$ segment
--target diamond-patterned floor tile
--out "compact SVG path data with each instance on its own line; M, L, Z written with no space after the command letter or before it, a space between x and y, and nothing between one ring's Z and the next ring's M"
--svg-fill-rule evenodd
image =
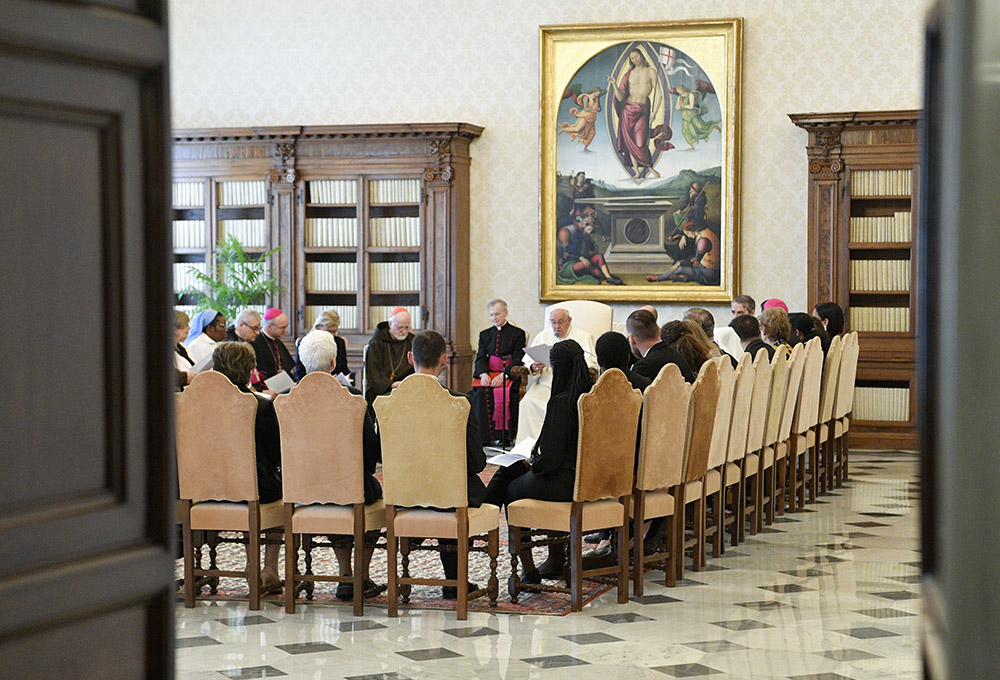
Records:
M397 651L396 653L413 661L424 661L438 659L456 658L462 655L446 648L430 648L426 649L405 651Z
M567 635L560 636L561 638L580 645L597 644L613 642L621 642L623 639L601 632L590 633Z
M552 655L554 656L535 657L522 659L524 662L543 669L582 665L589 665L589 662L567 655Z
M687 678L702 677L723 672L710 667L695 663L696 664L685 664L654 667L652 669L673 677L682 678Z

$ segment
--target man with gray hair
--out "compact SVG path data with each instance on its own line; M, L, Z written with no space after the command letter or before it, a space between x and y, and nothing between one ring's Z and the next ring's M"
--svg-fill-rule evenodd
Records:
M232 327L227 331L226 340L235 341L242 341L253 344L260 332L262 327L262 321L259 313L252 309L247 309L240 312L237 316Z
M738 364L734 356L720 346L716 339L716 331L714 317L709 310L702 308L689 308L684 314L682 319L686 321L689 320L698 324L705 332L714 349L713 356L727 355L735 370Z
M755 313L756 304L753 298L747 295L741 295L733 298L731 305L731 309L733 317L747 314L753 316Z
M511 377L511 369L522 364L526 339L525 331L507 322L508 309L505 300L493 299L486 305L492 324L480 333L473 374L479 379L474 385L473 399L482 443L486 445L495 439L501 439L505 442L511 440L516 433L514 428L518 418L518 395L521 377Z
M407 354L412 348L413 334L411 330L411 315L404 307L397 307L392 310L388 320L379 323L369 343L365 364L366 380L367 384L365 398L371 404L380 395L386 394L399 385L403 379L415 371L407 360Z

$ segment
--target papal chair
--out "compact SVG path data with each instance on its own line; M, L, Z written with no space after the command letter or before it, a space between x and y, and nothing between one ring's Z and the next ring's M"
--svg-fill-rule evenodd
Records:
M285 539L285 605L287 613L294 613L298 583L333 582L352 582L354 615L363 615L363 549L365 533L385 527L385 508L381 498L367 506L364 502L363 432L367 404L362 396L352 394L329 373L312 373L307 375L286 394L278 395L273 403L280 423ZM352 535L354 546L352 576L301 574L298 568L298 551L301 535Z
M633 484L637 434L642 397L639 391L632 388L624 374L619 369L610 369L601 375L591 392L580 396L578 403L579 429L573 501L559 502L524 499L510 503L507 508L507 518L510 531L509 547L512 558L512 600L516 603L520 590L570 592L572 611L582 609L582 578L617 573L618 601L625 604L628 598L628 578L627 537L629 526L629 505ZM523 584L517 574L517 555L523 549L530 549L532 543L523 530L568 533L570 561L568 588ZM617 565L584 570L582 554L584 534L612 527L617 530ZM641 537L636 537L637 545L641 545Z
M820 491L826 493L833 485L833 447L832 426L833 414L842 363L842 342L839 336L834 336L831 340L825 358L816 432L816 447L820 463L817 469L821 474L819 479Z
M726 458L722 471L719 505L723 513L721 526L724 530L728 525L731 535L731 545L737 546L741 537L740 526L745 523L745 462L750 415L754 390L755 369L751 355L744 352L740 357L735 373L733 393L733 402ZM727 498L730 499L727 512ZM724 553L724 539L721 548Z
M834 409L834 457L833 468L835 485L840 486L847 481L848 475L849 441L849 430L855 395L855 386L859 354L859 341L857 332L853 331L844 337L841 369Z
M664 545L650 545L651 554L647 555L645 549L633 549L634 584L633 593L638 596L643 594L644 570L647 565L659 565L665 571L665 586L675 586L677 553L676 548L676 495L683 480L684 455L687 447L692 388L684 379L677 364L664 365L656 378L644 391L640 441L638 452L632 513L634 546L643 545L642 532L645 521L662 517L666 518Z
M487 503L477 508L468 506L466 431L470 408L468 399L451 395L434 377L422 373L406 377L391 394L379 396L373 404L378 417L382 448L388 575L388 608L390 616L397 617L400 585L407 594L411 585L454 586L457 591L457 619L467 620L468 600L488 595L491 606L495 606L498 594L497 563L499 548L499 507ZM406 561L402 577L396 572L401 540L408 544L414 537L456 540L456 546L440 545L439 550L458 550L458 579L410 578ZM490 575L487 588L468 593L468 561L470 552L487 552L490 560ZM486 539L487 546L470 546L470 539Z
M773 368L765 349L761 349L753 359L754 377L745 451L742 468L741 488L739 498L742 509L738 540L743 542L748 520L751 534L755 534L762 528L764 475L765 469L763 462L764 438L766 432L771 394Z
M208 371L198 374L177 400L176 431L177 464L184 550L184 594L186 607L194 607L196 577L247 577L249 581L249 610L258 610L260 598L260 561L261 531L283 525L282 500L264 504L259 503L254 430L258 402L253 395L241 392L221 373ZM198 568L195 563L193 531L240 531L247 535L247 572Z
M551 311L558 308L565 309L572 319L572 326L585 330L591 334L595 340L604 333L612 330L613 322L613 308L608 304L587 300L569 300L546 306L544 312L546 320Z

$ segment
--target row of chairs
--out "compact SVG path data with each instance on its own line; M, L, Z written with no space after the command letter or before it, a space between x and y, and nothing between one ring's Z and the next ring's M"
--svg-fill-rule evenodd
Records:
M640 547L643 523L650 518L666 517L666 542L649 555L633 549L634 591L641 595L645 567L664 569L668 587L683 575L683 551L690 549L695 570L704 567L706 541L711 540L713 555L722 554L727 526L734 545L742 538L748 522L752 533L791 507L846 479L849 421L857 359L857 334L834 340L824 362L818 339L796 347L790 356L743 355L735 372L727 359L707 361L694 384L686 384L675 366L667 365L642 398L618 370L607 371L579 402L580 428L574 500L564 503L523 500L510 504L507 513L512 561L510 591L515 603L522 590L561 590L569 593L573 610L582 608L582 578L615 575L620 603L627 600L629 573L627 539L630 527ZM355 550L352 578L300 573L298 556L303 536L349 534L360 547L366 530L387 530L389 615L396 616L400 594L406 600L411 585L449 585L458 589L457 618L466 619L469 598L487 596L494 605L498 591L499 508L489 505L468 509L465 457L466 398L450 396L432 377L416 375L375 403L382 439L384 501L364 506L361 434L366 403L325 374L312 374L274 402L281 428L283 500L268 504L258 503L253 445L254 397L239 392L223 375L207 371L177 398L177 447L184 548L185 605L194 606L195 584L205 577L244 575L201 567L195 557L194 532L227 530L247 532L251 610L259 608L259 559L261 530L283 528L286 557L285 609L293 613L298 590L317 581L353 581L355 615L363 613L361 550ZM523 548L568 539L570 563L567 587L522 584L517 576L516 555ZM416 537L451 539L458 554L458 577L450 581L414 578L408 574L408 556ZM586 532L616 528L618 563L585 570L581 539ZM467 592L469 550L488 553L491 572L487 589ZM690 509L691 535L684 531ZM396 574L400 556L404 575Z

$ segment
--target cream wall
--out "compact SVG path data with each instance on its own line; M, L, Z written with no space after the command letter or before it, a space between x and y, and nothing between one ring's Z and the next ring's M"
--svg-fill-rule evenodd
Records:
M511 320L533 332L544 322L539 295L538 27L542 25L744 17L742 265L740 291L756 298L781 297L796 311L806 306L806 134L790 123L787 113L918 108L920 101L923 19L930 0L767 0L679 2L675 0L559 2L532 0L346 1L302 0L170 0L172 114L174 127L465 121L486 127L483 136L472 147L471 239L473 336L489 322L483 309L490 297L504 297L511 305ZM659 306L662 321L677 317L687 305ZM712 307L720 324L729 322L728 307ZM632 305L615 307L615 320L623 321Z

